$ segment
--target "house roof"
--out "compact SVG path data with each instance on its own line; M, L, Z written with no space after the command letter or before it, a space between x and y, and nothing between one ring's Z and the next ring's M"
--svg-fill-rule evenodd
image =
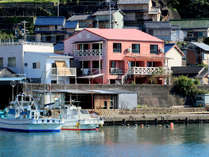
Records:
M41 56L45 56L51 58L64 58L68 59L69 58L74 58L72 56L60 55L61 54L51 53L45 53L31 52L25 52L27 53L34 54L38 56L40 55Z
M172 25L178 25L183 29L189 29L194 28L192 29L197 28L209 28L209 19L190 19L186 20L172 20L170 21Z
M91 15L87 14L83 15L74 15L67 19L67 21L78 21L87 20L91 19Z
M151 21L146 21L145 23L144 21L144 26L145 28L158 29L171 29L172 27L170 23L171 22L165 22Z
M105 29L91 28L87 28L82 31L84 31L85 30L92 33L102 37L108 40L118 40L135 41L147 41L160 42L164 42L164 41L158 38L136 29Z
M186 66L184 67L171 67L172 71L173 71L173 75L190 75L191 77L191 75L195 76L199 74L199 72L205 67L197 66Z
M3 82L12 81L21 81L26 79L25 76L21 75L18 75L11 70L7 68L0 68L0 81L5 81Z
M7 68L0 68L0 77L13 77L17 75L11 70Z
M118 0L118 4L148 4L150 1L151 0Z
M209 51L209 45L208 45L204 43L196 42L192 42L190 43L200 48L201 49L203 49L205 51Z
M57 51L64 50L64 43L56 43L58 44L54 45L54 50Z
M66 21L65 26L65 28L71 29L75 29L77 25L78 22L76 21Z
M42 26L57 25L61 25L63 26L65 22L65 17L61 16L39 16L37 17L36 18L34 24L36 26Z
M97 16L108 15L110 14L110 11L108 10L102 10L104 11L100 10L102 11L96 11L93 15L93 16ZM111 14L113 14L118 11L120 10L113 10L112 9Z
M165 44L164 47L164 52L167 53L171 48L175 46L175 43L168 43L170 44Z
M174 43L168 43L170 44L165 44L164 47L164 53L170 52L168 51L172 48L175 48L183 57L184 55L183 51L181 51L181 49Z

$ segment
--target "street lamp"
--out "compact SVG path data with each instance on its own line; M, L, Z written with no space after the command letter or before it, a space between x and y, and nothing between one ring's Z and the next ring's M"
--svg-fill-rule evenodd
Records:
M17 84L16 81L14 81L14 80L10 82L10 84L12 87L12 102L14 99L14 88L16 85Z

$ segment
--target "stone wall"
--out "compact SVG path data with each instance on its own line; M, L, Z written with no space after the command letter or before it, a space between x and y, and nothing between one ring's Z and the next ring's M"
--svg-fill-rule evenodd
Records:
M139 93L138 94L138 105L142 106L159 107L163 107L180 106L184 105L184 99L181 98L171 94L170 91L171 86L151 85L86 85L82 84L76 85L57 85L55 84L51 86L51 90L62 89L75 89L84 90L91 89L89 90L98 89L114 89L131 91ZM47 91L50 87L46 85L36 84L25 84L24 91L28 93L32 93L32 90L39 89L47 89Z

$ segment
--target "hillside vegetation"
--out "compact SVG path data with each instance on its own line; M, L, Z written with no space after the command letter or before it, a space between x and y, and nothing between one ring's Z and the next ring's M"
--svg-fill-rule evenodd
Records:
M177 10L181 17L182 18L209 18L209 1L207 0L165 0L167 3L168 8L170 8L174 10Z

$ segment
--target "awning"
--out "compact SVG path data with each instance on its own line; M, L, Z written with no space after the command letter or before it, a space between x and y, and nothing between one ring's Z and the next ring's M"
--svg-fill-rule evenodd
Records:
M0 77L0 81L21 81L27 79L24 77Z
M105 74L94 74L96 75L91 75L79 77L78 78L86 79L90 79L100 77L104 75Z
M71 73L69 68L67 68L65 61L55 61L56 66L57 70L57 74L60 76L69 76Z
M81 43L79 44L86 43L103 43L105 41L103 40L94 40L90 41L77 41L72 44L78 44Z
M153 61L161 61L168 58L163 56L162 57L160 56L125 56L125 60L126 59L130 61L137 61L135 60L142 61L146 60Z

